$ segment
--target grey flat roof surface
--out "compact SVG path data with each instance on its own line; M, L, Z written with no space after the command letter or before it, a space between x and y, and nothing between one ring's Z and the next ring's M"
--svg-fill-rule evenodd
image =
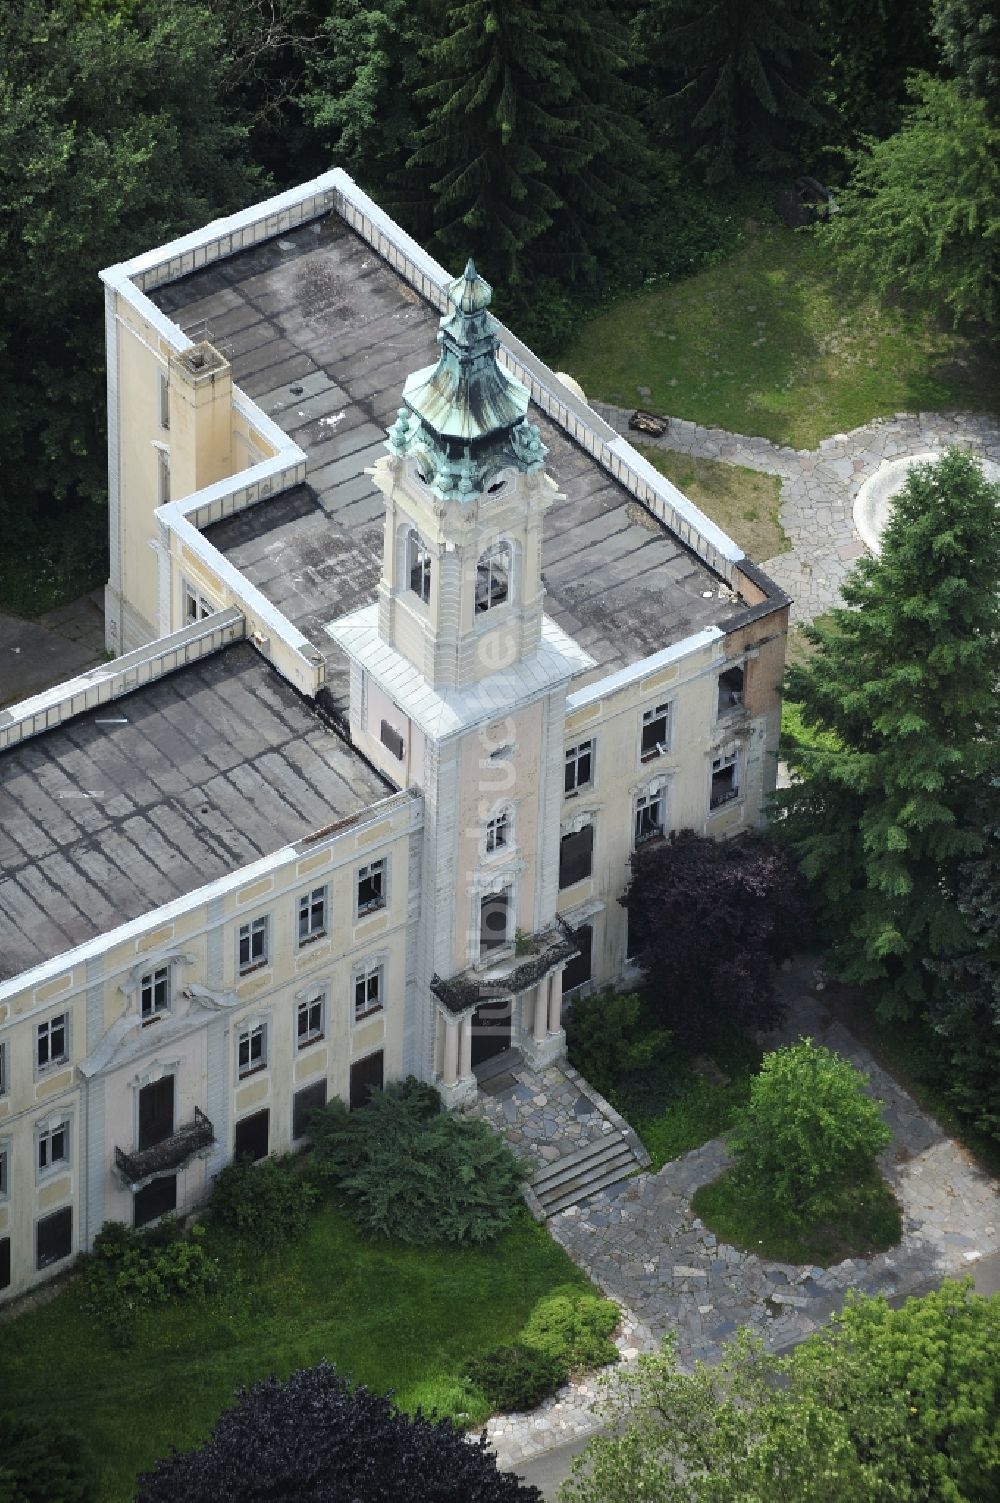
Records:
M390 790L316 715L305 700L247 644L236 644L0 754L0 978L10 977L193 890L291 842L388 797Z
M153 301L194 338L207 337L232 360L235 381L308 453L307 485L206 529L206 536L300 629L328 660L328 683L336 701L347 704L347 661L321 629L327 622L374 598L381 568L383 502L363 470L384 452L385 432L395 417L406 375L436 360L438 314L341 219L330 215L152 292ZM534 407L532 413L550 450L548 467L568 499L553 506L546 520L543 573L549 614L595 658L602 676L734 613L718 577L673 536L589 455Z

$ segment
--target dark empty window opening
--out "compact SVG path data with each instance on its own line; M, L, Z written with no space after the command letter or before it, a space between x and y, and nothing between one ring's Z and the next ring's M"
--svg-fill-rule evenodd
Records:
M713 810L737 799L740 793L738 777L738 760L736 752L713 759L711 785L710 806Z
M559 883L560 890L591 877L593 870L594 828L588 824L581 829L562 836L560 844Z
M404 753L404 743L402 735L386 720L382 718L380 736L381 742L397 760L402 760Z
M133 1194L133 1225L138 1228L175 1211L177 1204L177 1176L173 1174L158 1177Z
M72 1250L72 1207L67 1207L41 1219L36 1223L36 1265L39 1270L69 1256Z
M664 704L643 713L641 751L643 759L652 758L667 750L668 740L669 705Z
M490 894L481 899L480 948L482 954L505 946L508 942L508 930L510 899L510 892L506 890L500 893Z
M579 949L580 954L568 962L563 972L563 991L564 995L589 982L592 978L592 925L580 925L575 931L574 938Z
M307 1136L313 1112L323 1109L327 1101L327 1081L323 1079L300 1089L293 1095L293 1109L292 1138L297 1141Z
M416 531L411 528L407 535L407 571L410 590L418 596L423 603L429 603L431 590L431 553Z
M721 673L718 680L718 705L717 713L720 718L733 713L743 705L744 671L743 667L733 667Z
M635 817L635 842L636 846L663 834L665 822L664 807L664 790L661 788L639 795L636 800Z
M508 600L511 562L510 544L498 543L486 551L479 560L477 565L475 613L485 612Z
M357 906L359 915L370 913L386 906L386 861L381 859L359 868L357 880Z
M174 1133L174 1075L168 1075L140 1089L138 1103L138 1148L140 1152L162 1142Z
M0 1239L0 1290L9 1287L11 1280L11 1268L10 1241L9 1237Z
M234 1160L249 1158L256 1161L267 1156L269 1149L269 1111L265 1109L237 1122L234 1135Z

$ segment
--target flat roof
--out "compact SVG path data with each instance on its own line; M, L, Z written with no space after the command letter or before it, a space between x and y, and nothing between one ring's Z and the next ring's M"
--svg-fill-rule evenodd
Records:
M267 596L327 659L328 687L341 708L347 708L347 659L322 629L328 622L374 599L381 570L383 499L363 471L385 452L385 435L397 412L406 376L436 359L439 314L335 214L330 214L149 293L154 303L194 339L207 338L232 361L234 379L308 454L306 484L204 529L211 542ZM548 468L567 498L553 505L546 518L543 555L547 613L597 661L590 678L613 672L709 625L719 625L739 609L723 580L689 550L594 459L534 406L531 413L549 449Z
M390 796L388 785L320 719L314 708L247 643L234 644L0 754L0 979L7 979Z

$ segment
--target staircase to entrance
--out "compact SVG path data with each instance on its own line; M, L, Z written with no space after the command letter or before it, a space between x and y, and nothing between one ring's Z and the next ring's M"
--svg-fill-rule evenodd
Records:
M476 1071L479 1089L476 1099L464 1109L484 1119L502 1133L517 1156L532 1163L535 1168L524 1196L536 1219L543 1220L623 1180L649 1163L649 1156L629 1124L571 1067L561 1062L539 1071L530 1067L515 1048L488 1058Z

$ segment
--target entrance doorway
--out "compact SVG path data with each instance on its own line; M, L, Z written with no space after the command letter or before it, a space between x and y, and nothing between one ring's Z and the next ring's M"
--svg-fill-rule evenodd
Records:
M474 1012L472 1022L472 1069L511 1047L513 1000L508 998L483 1003Z
M367 1105L372 1091L383 1087L384 1073L384 1060L383 1051L379 1050L353 1063L351 1067L350 1084L350 1109L354 1110Z

